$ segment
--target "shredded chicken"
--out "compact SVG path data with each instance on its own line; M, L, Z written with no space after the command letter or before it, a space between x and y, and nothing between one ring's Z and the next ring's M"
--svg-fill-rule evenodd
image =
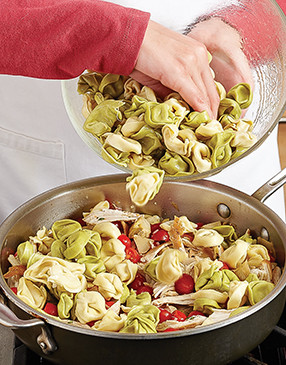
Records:
M194 303L194 293L189 293L191 294L187 294L171 296L162 297L158 299L153 300L152 304L159 306L163 304L167 304L167 303L171 304L186 305L193 305Z
M83 218L84 222L88 223L89 224L95 224L102 220L111 222L118 221L134 221L138 219L141 215L142 214L137 213L133 213L131 212L114 209L110 209L106 208L107 209L95 209L91 210L91 212Z
M154 258L155 258L158 253L162 250L169 245L168 241L167 243L162 244L155 247L147 252L147 254L143 255L141 258L141 262L145 264L149 262Z

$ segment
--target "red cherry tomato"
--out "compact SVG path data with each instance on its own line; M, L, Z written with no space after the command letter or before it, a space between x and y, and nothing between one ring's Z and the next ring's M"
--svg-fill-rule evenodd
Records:
M145 282L145 278L142 274L138 273L137 273L134 280L129 285L129 287L135 290L136 290L140 287L143 286L144 282Z
M194 238L194 234L192 233L185 233L185 235L184 233L182 237L187 237L190 241L191 242L192 242Z
M165 330L161 332L167 332L178 331L179 329L172 328L168 328Z
M138 254L137 250L131 247L126 247L125 251L126 255L126 259L128 259L134 263L135 263L139 262L141 257L139 253Z
M130 248L128 247L131 247L131 240L126 235L122 234L117 238L122 242L120 243L123 243L126 247Z
M162 229L157 229L159 230L155 230L151 235L151 239L158 242L168 242L169 240L169 235L167 231Z
M78 218L77 221L77 222L81 224L81 226L86 226L87 225L86 222L84 222L82 218Z
M117 226L117 227L122 233L123 230L122 223L119 221L116 221L112 222L112 223Z
M157 224L152 224L151 227L151 233L153 233L155 231L160 229L160 224L162 223L155 223Z
M91 321L86 324L89 325L91 327L94 325L95 321Z
M268 251L268 254L270 258L270 262L275 262L276 261L274 256Z
M198 223L197 224L196 230L197 228L197 230L201 228L204 224L205 223L200 222Z
M107 307L111 307L114 303L115 305L115 301L109 300L111 301L106 301L105 303Z
M9 288L17 295L17 289L18 288L14 287Z
M190 317L198 315L205 316L205 314L199 311L191 311L188 316L189 319Z
M171 320L173 318L172 313L165 309L161 309L160 307L159 320L160 324L161 323L167 320Z
M194 291L194 281L192 277L188 274L184 273L175 283L175 289L178 294L188 294Z
M228 267L227 263L223 262L222 261L223 265L219 270L226 270L224 269L229 270L229 265Z
M143 285L141 286L137 289L136 294L138 295L144 292L148 292L151 296L153 294L153 290L150 286L146 285Z
M57 307L55 304L48 302L47 302L43 310L47 313L54 316L58 316L58 312Z
M174 310L176 311L172 312L173 319L180 321L182 321L186 320L187 316L184 314L186 313L184 313L179 310Z

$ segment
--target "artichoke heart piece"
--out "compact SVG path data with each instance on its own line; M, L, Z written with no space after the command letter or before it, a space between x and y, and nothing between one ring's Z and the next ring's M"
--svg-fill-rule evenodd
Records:
M202 228L195 232L193 243L194 246L208 247L212 247L221 245L222 244L224 240L223 236L219 234L216 230L212 229L208 229Z

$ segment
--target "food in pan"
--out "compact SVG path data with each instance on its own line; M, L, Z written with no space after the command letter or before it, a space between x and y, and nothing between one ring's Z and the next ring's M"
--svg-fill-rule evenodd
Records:
M281 275L281 269L275 261L275 252L273 243L253 235L249 229L241 235L236 227L229 222L213 222L204 224L190 221L186 216L176 216L171 219L163 219L158 216L122 211L107 201L101 201L89 212L84 213L80 220L66 219L56 220L50 229L44 227L19 245L15 254L9 256L10 268L4 275L10 287L18 297L30 306L46 313L61 321L96 330L126 333L155 333L187 329L207 325L230 317L254 305L271 292Z
M249 84L241 83L236 85L226 93L224 87L215 80L220 98L220 102L217 120L212 120L206 111L200 112L192 110L186 102L176 93L172 93L161 101L151 88L143 86L133 79L118 75L93 72L86 72L78 80L78 92L84 96L83 114L86 119L83 127L85 131L92 134L102 145L101 154L106 161L129 168L134 172L129 181L136 180L136 187L140 176L149 174L151 180L155 181L154 189L147 200L152 199L161 186L164 176L186 176L205 172L223 165L244 152L258 140L252 131L252 122L241 117L242 110L248 108L252 101L252 91ZM136 200L136 196L131 196L134 202L139 206L145 204L145 200Z

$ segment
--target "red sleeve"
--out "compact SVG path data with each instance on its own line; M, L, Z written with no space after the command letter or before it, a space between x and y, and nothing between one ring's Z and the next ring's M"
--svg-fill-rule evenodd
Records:
M276 6L266 1L261 1L257 2L250 2L249 8L246 11L239 6L233 6L232 11L228 12L226 7L224 19L230 24L237 29L239 30L243 40L249 38L254 40L251 42L245 42L244 46L244 50L249 59L256 60L263 58L267 59L273 57L276 53L276 49L281 42L285 42L285 33L281 32L282 25L285 28L285 18L282 12L278 11ZM278 0L277 2L280 6L282 10L286 11L286 0Z
M277 4L279 5L281 9L284 13L286 16L286 0L276 0Z
M0 0L0 73L4 74L28 76L39 78L64 79L76 77L86 69L91 69L101 72L106 72L118 74L129 74L134 67L150 16L148 13L98 0Z

